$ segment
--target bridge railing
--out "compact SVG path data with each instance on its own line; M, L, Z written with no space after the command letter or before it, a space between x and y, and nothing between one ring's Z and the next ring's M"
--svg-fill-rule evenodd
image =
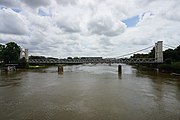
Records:
M131 59L121 58L123 59L118 59L118 62L123 63L156 63L157 62L155 58L129 58Z
M118 59L31 59L30 58L29 63L40 64L61 64L76 63L80 63L78 64L83 63L81 64L86 63L95 63L93 64L102 63L108 63L106 64L111 63L157 63L157 60L154 58L120 58Z

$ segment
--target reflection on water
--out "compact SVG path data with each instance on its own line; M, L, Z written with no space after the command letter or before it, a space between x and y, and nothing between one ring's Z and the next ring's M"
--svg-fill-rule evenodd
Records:
M20 84L21 82L21 77L19 77L17 76L17 72L0 72L0 87L11 86L15 86Z
M150 71L140 71L126 65L122 65L123 70L122 74L118 74L118 65L79 65L75 66L68 66L64 67L64 74L58 74L57 67L52 67L44 69L24 71L19 71L11 73L0 73L0 115L2 120L33 120L31 119L40 120L58 120L62 119L73 120L101 120L120 120L118 119L127 120L150 120L154 119L161 120L178 120L180 117L180 78L176 76Z

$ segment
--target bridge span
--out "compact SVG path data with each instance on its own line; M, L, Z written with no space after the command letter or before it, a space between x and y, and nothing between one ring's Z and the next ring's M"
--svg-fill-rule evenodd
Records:
M29 63L32 64L90 64L88 63L93 64L108 64L121 63L125 63L129 64L134 63L134 64L147 63L160 63L162 62L158 62L157 59L153 58L125 58L115 59L117 58L112 59L104 58L106 59L96 60L95 59L93 60L94 59L90 60L76 59L59 59L55 60L51 59L33 59L31 60L30 58Z
M96 59L97 58L89 59L50 59L46 58L42 59L28 59L28 63L31 64L90 64L88 63L95 64L101 63L104 64L102 63L110 64L117 63L121 63L132 64L130 63L138 64L149 63L147 64L158 63L162 63L163 61L163 42L161 41L157 41L159 42L155 43L155 57L153 58L106 58L102 59L104 58Z

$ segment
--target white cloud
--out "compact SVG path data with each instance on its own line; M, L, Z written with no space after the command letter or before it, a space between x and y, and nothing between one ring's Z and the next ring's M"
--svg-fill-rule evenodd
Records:
M80 32L81 31L80 24L81 19L80 18L76 18L73 14L72 16L65 15L63 16L64 15L60 16L61 17L57 18L56 24L57 22L57 26L65 32L71 33L76 32Z
M105 56L109 57L114 56L118 56L125 53L135 51L154 44L158 40L162 40L167 44L175 46L179 45L180 31L179 33L180 23L180 13L179 15L180 7L179 8L180 0L115 0L7 0L5 1L0 1L0 5L7 7L9 9L0 9L0 43L6 43L4 42L14 41L26 48L30 50L30 55L41 55L58 57L77 56ZM140 22L134 27L128 28L125 24L120 21L138 15L140 16ZM20 8L22 12L17 13L10 9L15 7ZM41 13L37 14L39 9L44 11L49 15L45 16L41 16Z
M168 9L168 11L164 13L164 16L168 19L178 21L180 21L180 12L176 12L179 11L180 11L180 8L178 4L175 4L172 8L171 7L169 11ZM180 5L180 2L179 3Z
M0 33L9 34L23 35L27 34L28 30L27 25L27 23L24 17L19 14L15 13L13 10L9 9L4 9L0 10Z
M126 27L124 23L123 23L119 20L114 19L108 16L103 16L101 17L102 16L93 18L92 19L89 24L88 28L91 33L94 34L102 35L111 36L115 36L120 34L124 32Z

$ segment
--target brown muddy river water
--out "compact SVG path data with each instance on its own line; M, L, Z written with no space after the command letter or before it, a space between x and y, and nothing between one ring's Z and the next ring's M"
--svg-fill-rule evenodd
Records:
M123 71L122 76L118 75L117 70L117 65L107 66L109 65L79 65L75 66L68 66L64 67L64 74L58 74L57 67L51 67L46 69L22 71L11 73L0 73L0 120L180 120L180 77L161 73L140 71L127 65L123 65Z

